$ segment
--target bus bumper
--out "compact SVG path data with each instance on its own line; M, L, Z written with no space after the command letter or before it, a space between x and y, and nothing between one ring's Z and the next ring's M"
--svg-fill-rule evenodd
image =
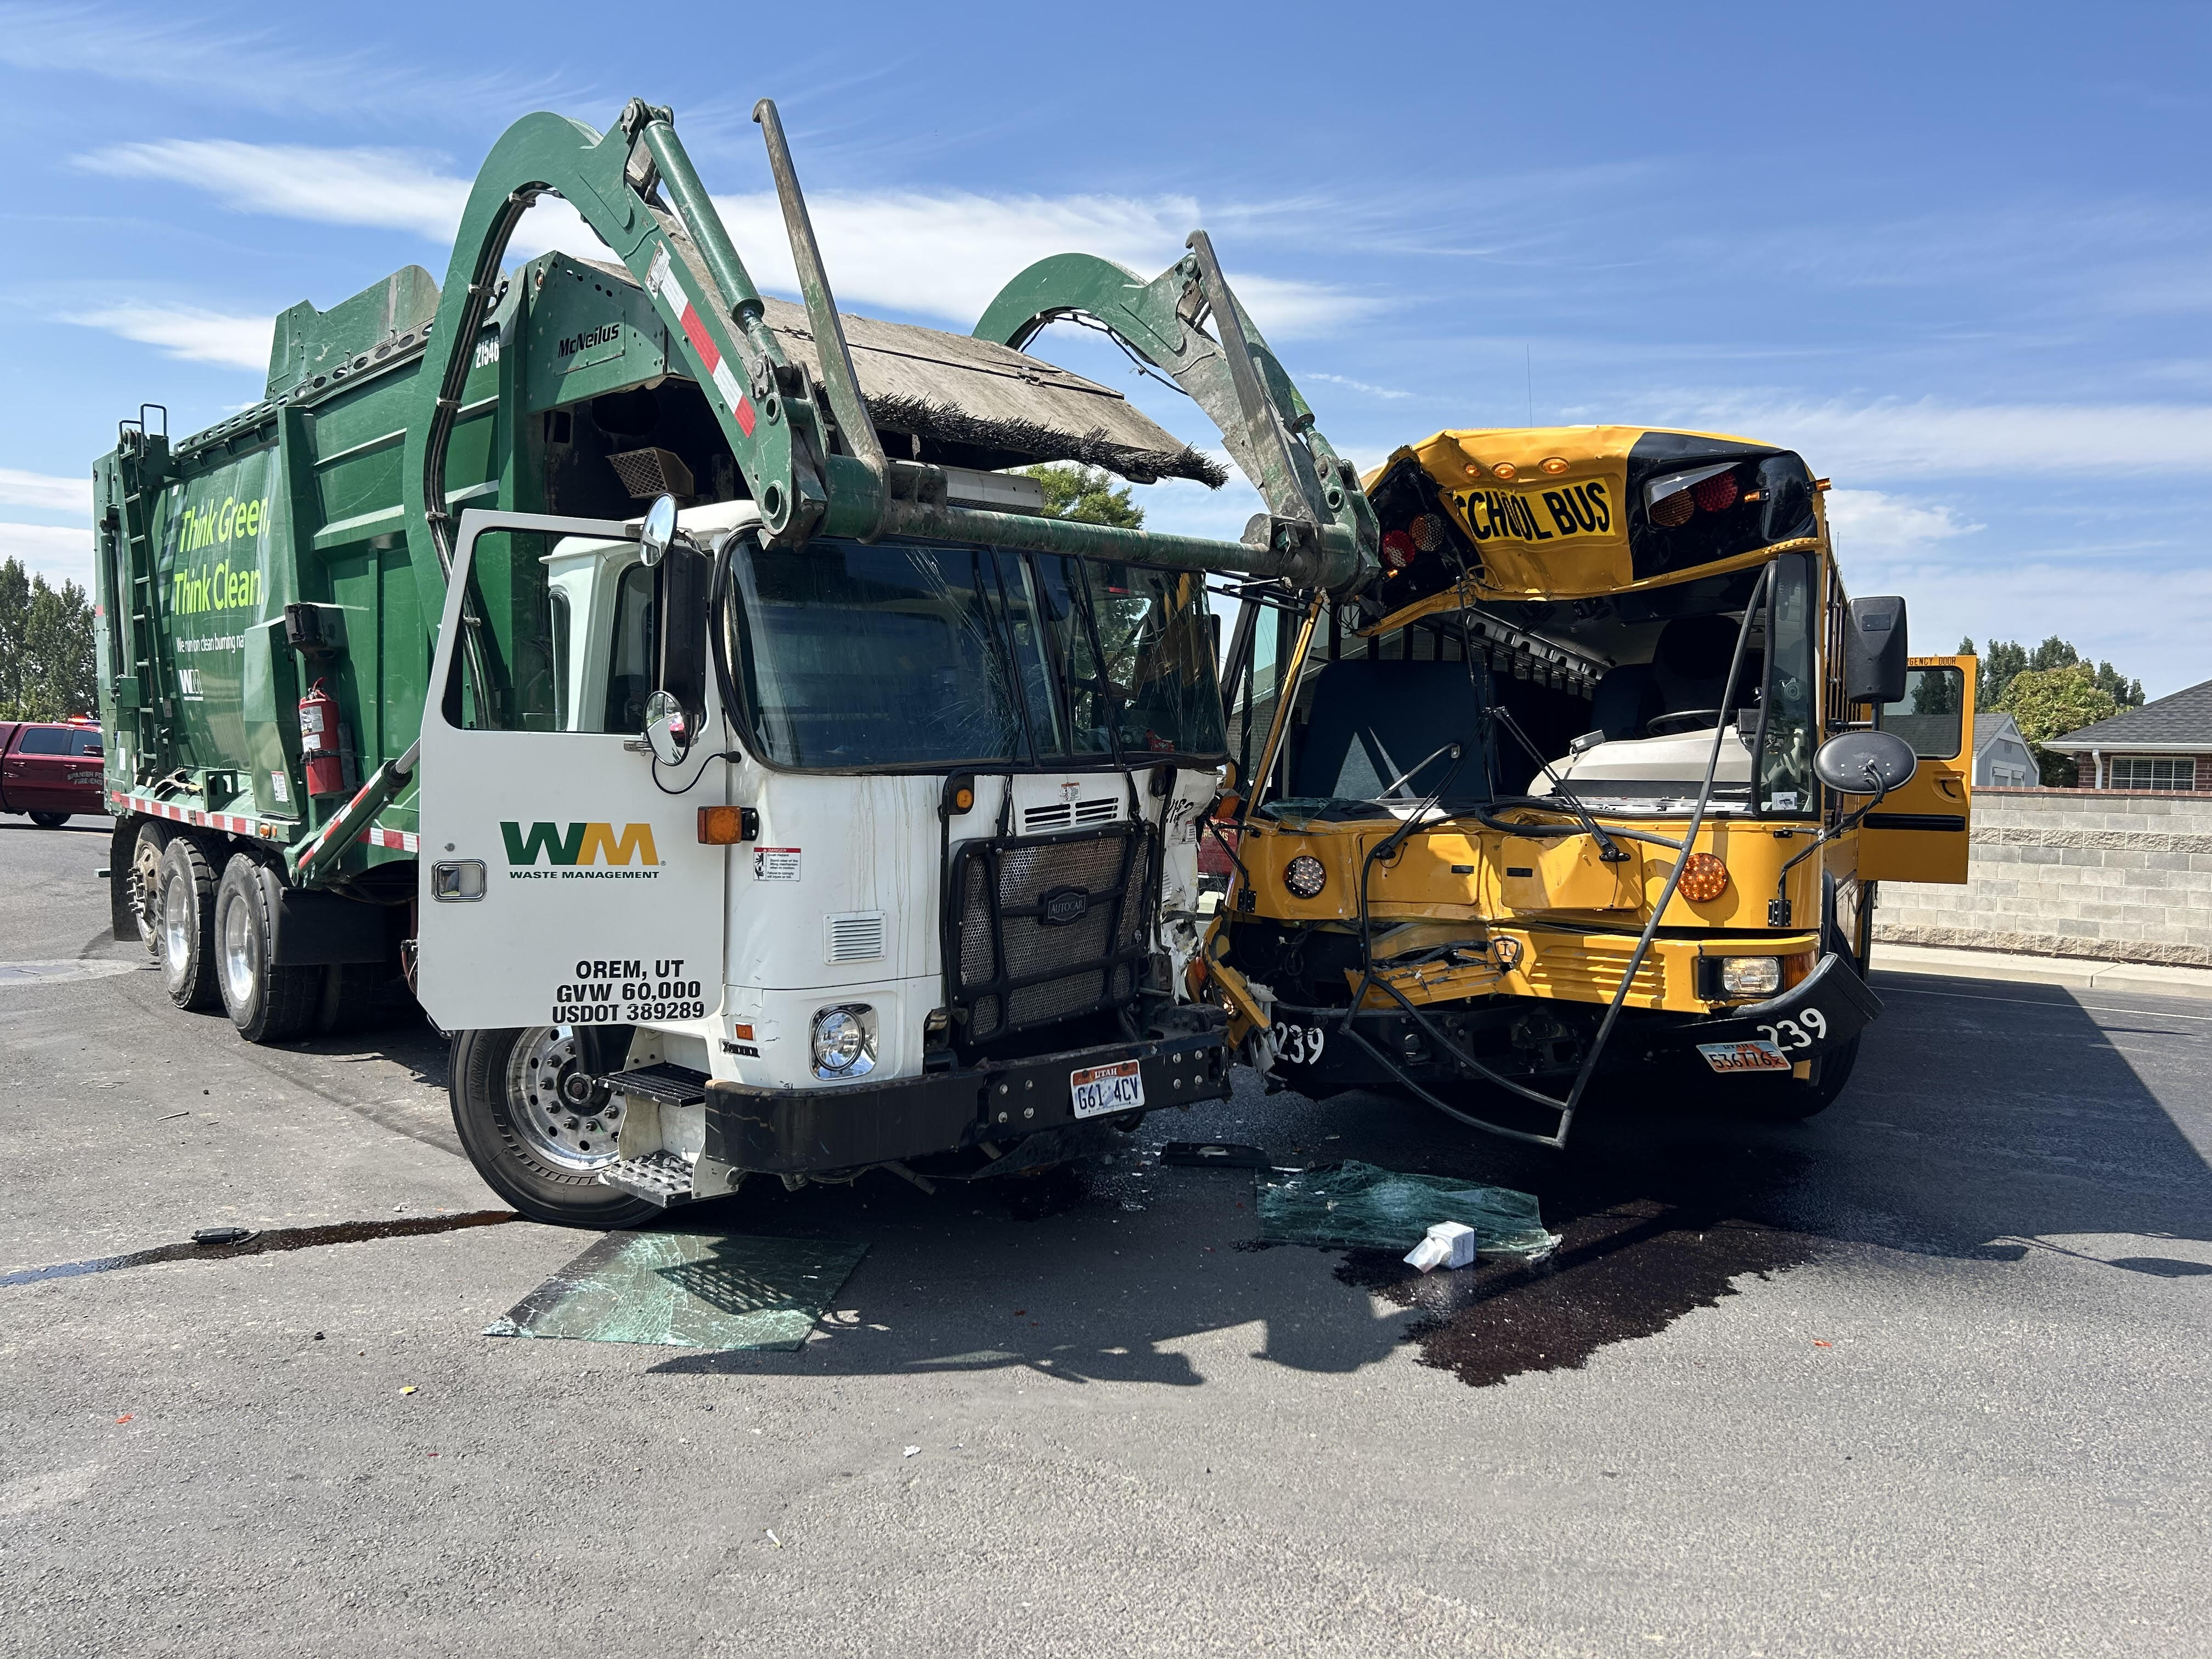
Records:
M1777 997L1685 1025L1680 1034L1685 1043L1704 1051L1727 1045L1760 1044L1778 1048L1791 1064L1811 1060L1855 1039L1883 1010L1881 1000L1845 957L1829 951L1805 979Z

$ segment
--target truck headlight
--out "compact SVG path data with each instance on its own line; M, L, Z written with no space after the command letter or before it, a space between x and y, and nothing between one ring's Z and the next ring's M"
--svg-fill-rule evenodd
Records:
M811 1051L816 1077L825 1079L863 1076L873 1069L877 1049L876 1024L872 1009L866 1005L841 1005L817 1010L811 1024Z
M1319 896L1325 884L1326 873L1325 867L1319 860L1309 854L1301 854L1291 859L1285 867L1283 878L1286 888L1293 896L1305 901Z
M1722 959L1721 981L1724 994L1730 996L1767 996L1780 991L1782 981L1781 960L1774 957L1729 957Z

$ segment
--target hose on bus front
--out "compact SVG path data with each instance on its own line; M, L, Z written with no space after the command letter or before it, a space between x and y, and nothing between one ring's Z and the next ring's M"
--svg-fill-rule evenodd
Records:
M1711 799L1729 730L1725 716L1717 723L1696 804L1668 877L1565 1098L1555 1098L1492 1070L1448 1037L1389 980L1376 976L1370 909L1370 884L1374 866L1386 849L1395 854L1449 785L1449 776L1391 836L1376 843L1363 861L1358 890L1362 972L1344 1018L1343 1030L1416 1097L1462 1123L1504 1137L1559 1149L1564 1148L1579 1106L1612 1036L1626 1000L1692 854ZM1412 1079L1384 1050L1357 1029L1357 1016L1371 989L1378 987L1398 1004L1436 1048L1460 1066L1517 1097L1559 1113L1555 1131L1548 1136L1500 1125L1460 1110ZM1772 578L1773 565L1765 567L1747 599L1723 690L1722 708L1732 708L1754 623ZM1474 674L1472 641L1466 639L1465 610L1460 617L1471 684ZM1488 827L1522 833L1520 827L1474 813Z

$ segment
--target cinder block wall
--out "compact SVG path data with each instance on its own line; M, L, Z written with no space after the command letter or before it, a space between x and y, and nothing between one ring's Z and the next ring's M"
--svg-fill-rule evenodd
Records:
M1882 882L1875 913L1876 940L2146 963L2212 966L2212 795L2127 793L2069 790L1977 791L1973 802L1969 881L1964 887Z

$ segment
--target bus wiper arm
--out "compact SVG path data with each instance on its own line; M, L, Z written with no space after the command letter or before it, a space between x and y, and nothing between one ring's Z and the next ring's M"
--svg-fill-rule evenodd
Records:
M1508 709L1502 705L1494 705L1489 712L1494 721L1503 726L1527 751L1553 785L1556 796L1565 804L1566 809L1598 843L1601 862L1625 862L1630 855L1601 825L1565 780L1557 773Z
M1379 799L1387 797L1432 762L1448 754L1455 762L1462 758L1462 745L1455 741L1443 744L1387 784L1380 793Z

